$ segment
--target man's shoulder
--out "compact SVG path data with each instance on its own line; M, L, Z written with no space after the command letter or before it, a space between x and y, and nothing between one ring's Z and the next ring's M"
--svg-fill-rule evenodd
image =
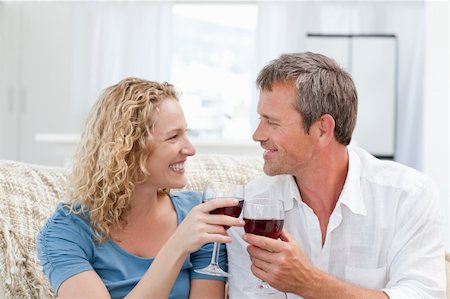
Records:
M358 156L361 162L361 166L360 175L362 180L369 184L377 185L381 187L401 189L404 190L409 190L419 188L429 188L433 183L430 177L423 173L415 169L392 160L382 160L374 157L365 151L357 148L358 149L354 149Z

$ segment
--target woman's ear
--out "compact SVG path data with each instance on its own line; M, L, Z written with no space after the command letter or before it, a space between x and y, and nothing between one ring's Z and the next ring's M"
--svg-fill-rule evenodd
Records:
M317 127L319 134L319 138L320 142L324 144L324 145L329 143L334 137L335 121L333 117L329 114L323 114L316 122Z

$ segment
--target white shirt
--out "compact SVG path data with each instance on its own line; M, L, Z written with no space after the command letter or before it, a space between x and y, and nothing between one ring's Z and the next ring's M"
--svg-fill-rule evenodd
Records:
M383 290L391 299L400 298L445 298L445 272L443 234L443 220L440 213L439 200L436 187L428 177L412 169L394 162L378 160L360 148L348 146L349 168L345 183L335 208L330 218L323 247L319 222L312 209L303 202L293 177L289 175L264 176L251 181L246 187L246 200L270 190L271 194L279 194L284 203L285 213L285 221L284 228L294 237L314 266L344 281L364 287ZM249 269L251 264L246 248L248 244L240 238L244 233L243 228L229 228L229 234L233 239L232 243L227 244L229 271L232 276L229 280L229 288L230 298L264 298L264 296L243 292L244 288L258 281ZM269 298L302 298L293 294L280 293Z

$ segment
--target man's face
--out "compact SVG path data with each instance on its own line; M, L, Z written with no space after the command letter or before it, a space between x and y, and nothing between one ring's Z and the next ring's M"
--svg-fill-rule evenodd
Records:
M264 90L261 91L257 111L260 116L260 121L256 130L253 135L253 139L261 144L261 148L265 149L263 156L265 161L264 166L264 172L268 175L288 174L296 176L304 170L308 165L308 161L312 158L314 151L314 138L304 132L302 124L302 119L299 113L294 107L294 101L296 101L295 88L293 82L277 82L272 85L272 91Z

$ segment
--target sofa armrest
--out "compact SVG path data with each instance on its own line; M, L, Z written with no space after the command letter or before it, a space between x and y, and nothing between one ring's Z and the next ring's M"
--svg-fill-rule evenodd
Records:
M43 274L36 253L36 236L46 219L53 213L57 201L66 198L67 185L67 175L64 168L48 167L10 161L0 160L0 210L3 214L0 218L0 282L6 298L49 298L53 296L47 280Z
M5 299L5 296L3 286L3 282L1 276L0 277L0 299Z

